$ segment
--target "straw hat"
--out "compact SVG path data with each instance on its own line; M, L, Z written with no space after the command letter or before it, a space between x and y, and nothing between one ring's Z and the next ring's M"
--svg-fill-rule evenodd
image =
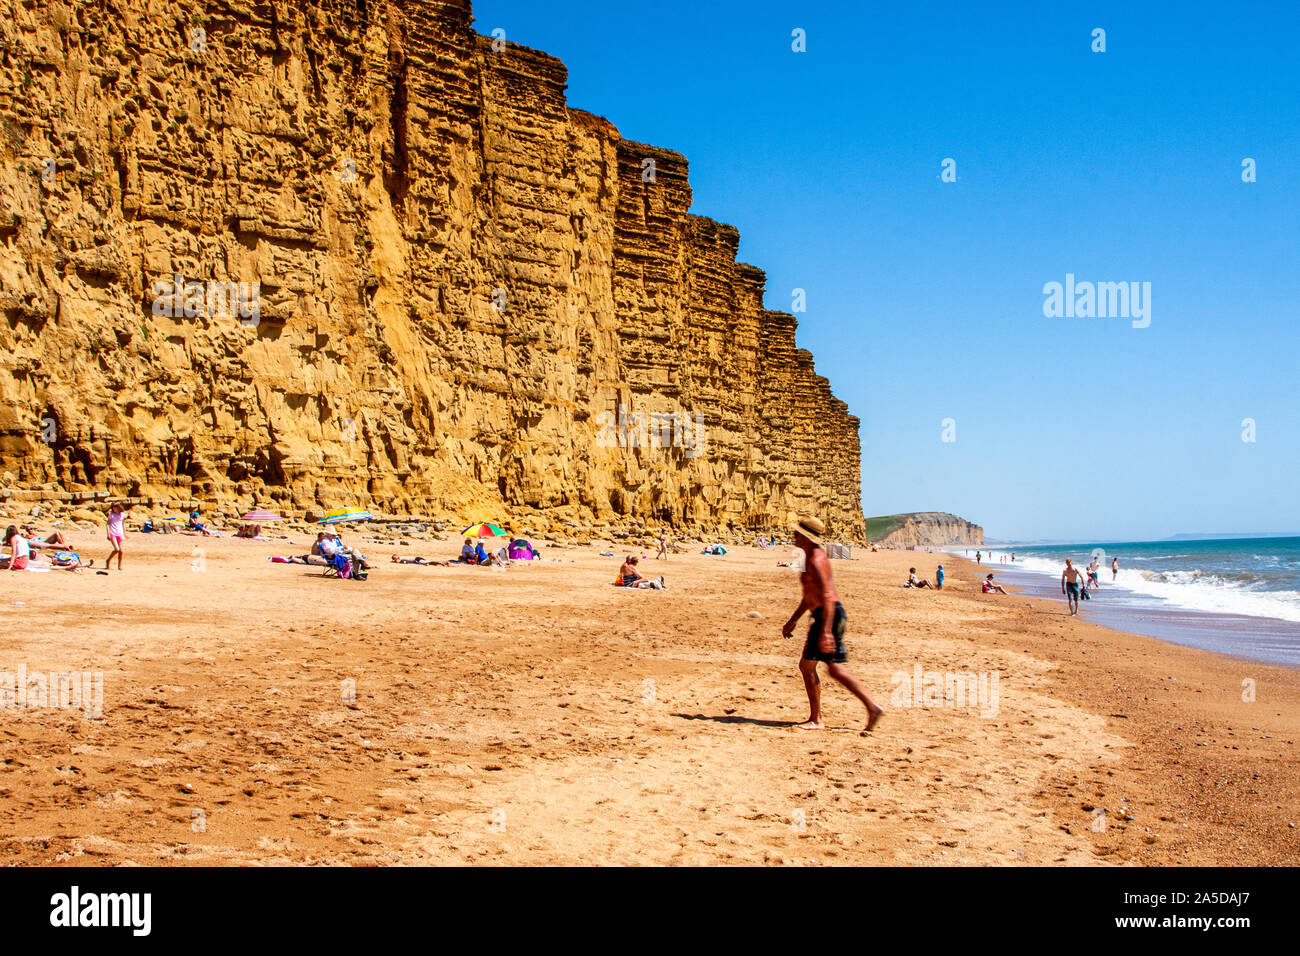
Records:
M807 538L815 544L821 544L826 531L824 523L816 517L808 515L803 515L790 525L791 529Z

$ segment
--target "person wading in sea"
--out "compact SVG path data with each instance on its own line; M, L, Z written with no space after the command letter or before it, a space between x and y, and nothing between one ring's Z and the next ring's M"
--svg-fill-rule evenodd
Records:
M835 589L828 557L821 545L826 526L816 517L803 517L791 528L795 533L795 544L804 552L805 566L801 574L802 596L801 602L783 628L783 637L790 638L799 619L805 611L811 611L812 621L799 666L810 705L810 717L798 729L822 729L821 688L817 668L819 662L826 662L829 674L864 704L868 712L867 731L872 731L884 711L871 700L858 682L843 665L848 660L843 638L846 627L846 614Z

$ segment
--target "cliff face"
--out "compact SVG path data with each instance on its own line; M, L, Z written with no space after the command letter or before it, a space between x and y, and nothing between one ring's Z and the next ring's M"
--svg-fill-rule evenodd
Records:
M762 528L799 509L824 515L837 536L861 536L858 423L795 343L795 318L762 308L764 273L737 261L738 230L692 214L685 157L624 139L608 121L567 107L565 66L551 56L475 34L468 0L223 2L0 2L0 312L0 464L8 486L264 503L288 508L360 503L391 512L546 514L565 519Z
M903 549L954 546L983 546L983 528L951 514L927 512L891 516L887 519L867 519L868 526L877 536L878 543L886 547Z

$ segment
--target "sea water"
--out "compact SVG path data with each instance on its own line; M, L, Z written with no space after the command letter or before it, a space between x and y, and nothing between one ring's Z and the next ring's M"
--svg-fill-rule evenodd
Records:
M1061 599L1060 578L1067 556L1082 570L1098 556L1100 587L1090 590L1091 599L1080 603L1084 616L1106 626L1254 659L1300 666L1300 536L1197 540L1178 539L1150 542L1090 542L1064 545L1010 544L982 548L984 564L1002 584L1017 586L1028 595ZM1119 558L1119 573L1112 578L1111 559ZM967 557L967 550L952 548L952 552ZM1014 552L1015 562L1002 561Z

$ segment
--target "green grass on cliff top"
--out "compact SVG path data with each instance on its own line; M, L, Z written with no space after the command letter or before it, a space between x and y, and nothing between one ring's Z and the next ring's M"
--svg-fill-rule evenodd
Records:
M878 541L903 525L907 515L890 515L865 518L865 540L870 541Z

